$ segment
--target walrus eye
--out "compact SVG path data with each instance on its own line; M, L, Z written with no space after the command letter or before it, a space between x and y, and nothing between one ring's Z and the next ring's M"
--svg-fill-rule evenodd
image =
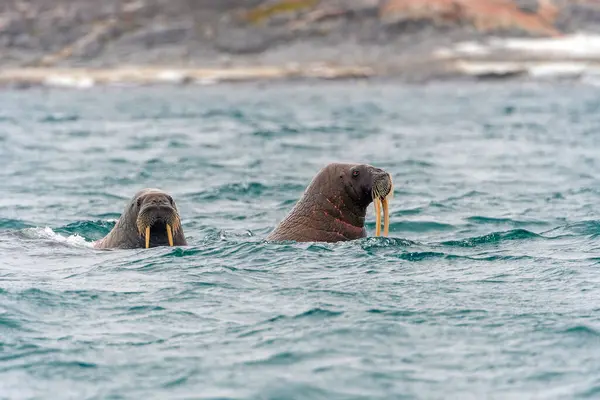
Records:
M137 206L139 207L141 206L142 200L143 199L139 198L137 200Z
M352 176L355 177L355 178L359 176L360 172L358 170L354 170L356 171L353 171Z

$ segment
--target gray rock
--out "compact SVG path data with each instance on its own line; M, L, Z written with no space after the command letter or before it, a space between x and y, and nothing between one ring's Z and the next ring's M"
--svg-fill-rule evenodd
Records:
M73 47L73 55L56 61L56 66L116 66L124 64L161 64L210 66L267 64L282 65L293 63L327 62L344 65L368 65L380 71L398 71L417 78L443 73L439 66L427 64L428 56L433 50L459 40L480 40L482 34L467 26L434 26L429 22L381 21L378 10L384 0L321 0L315 8L280 14L260 25L249 24L238 17L240 13L272 0L11 0L1 0L0 5L0 66L25 65L73 45L94 31L96 24L116 19L118 23L82 44ZM566 32L583 30L600 32L600 5L591 1L553 0L562 9L556 27ZM538 0L513 0L522 10L533 12L539 8Z

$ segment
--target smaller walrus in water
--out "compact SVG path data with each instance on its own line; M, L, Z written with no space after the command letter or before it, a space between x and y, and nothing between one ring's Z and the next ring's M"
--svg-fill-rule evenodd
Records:
M94 243L94 247L99 249L114 248L128 249L135 248L145 248L163 246L187 246L177 207L172 197L163 191L158 189L147 188L137 192L127 204L123 213L111 231L108 235Z
M374 202L376 213L376 237L381 235L381 207L384 214L384 235L388 236L389 226L388 198L393 192L393 183L390 175L384 170L365 164L332 163L323 168L313 179L298 202L276 229L268 235L267 240L274 241L280 241L289 240L303 242L332 242L352 240L368 236L364 227L366 211L371 202Z

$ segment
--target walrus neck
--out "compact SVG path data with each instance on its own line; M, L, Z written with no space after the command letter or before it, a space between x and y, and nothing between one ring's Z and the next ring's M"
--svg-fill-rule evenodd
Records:
M364 226L366 213L366 209L361 209L360 207L356 207L348 200L344 201L342 197L338 195L330 195L322 194L323 202L318 203L326 214L327 213L331 218L340 223L349 227L347 228L361 230Z
M320 192L314 193L305 200L314 207L312 211L313 218L310 223L315 231L321 231L326 239L337 238L343 238L347 240L359 238L364 236L364 226L366 210L359 207L354 206L352 202L345 198L345 193L325 193ZM310 200L311 196L315 200Z
M337 181L339 176L337 173L323 173L316 176L301 198L274 231L268 236L266 240L291 240L305 242L334 242L358 239L366 236L364 225L367 207L357 202L353 193L348 192L344 185Z

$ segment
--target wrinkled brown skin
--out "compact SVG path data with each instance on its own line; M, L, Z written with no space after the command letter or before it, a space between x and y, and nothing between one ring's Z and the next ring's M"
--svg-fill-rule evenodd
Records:
M390 176L381 169L365 164L332 163L323 168L313 179L298 202L275 230L268 235L267 241L327 242L333 242L353 240L366 237L367 233L364 225L367 207L372 203L372 192L373 182L378 179L386 179ZM359 177L353 177L353 170L359 170Z
M122 249L145 248L145 239L140 235L136 224L137 218L141 208L149 203L158 206L177 210L176 204L169 195L160 189L147 188L139 191L128 202L121 216L109 234L103 238L94 243L94 248L101 249L117 248ZM177 233L173 232L173 242L174 246L185 246L187 243L183 230L180 226ZM168 245L165 235L165 240L160 243L150 241L150 247L155 247L161 245Z

